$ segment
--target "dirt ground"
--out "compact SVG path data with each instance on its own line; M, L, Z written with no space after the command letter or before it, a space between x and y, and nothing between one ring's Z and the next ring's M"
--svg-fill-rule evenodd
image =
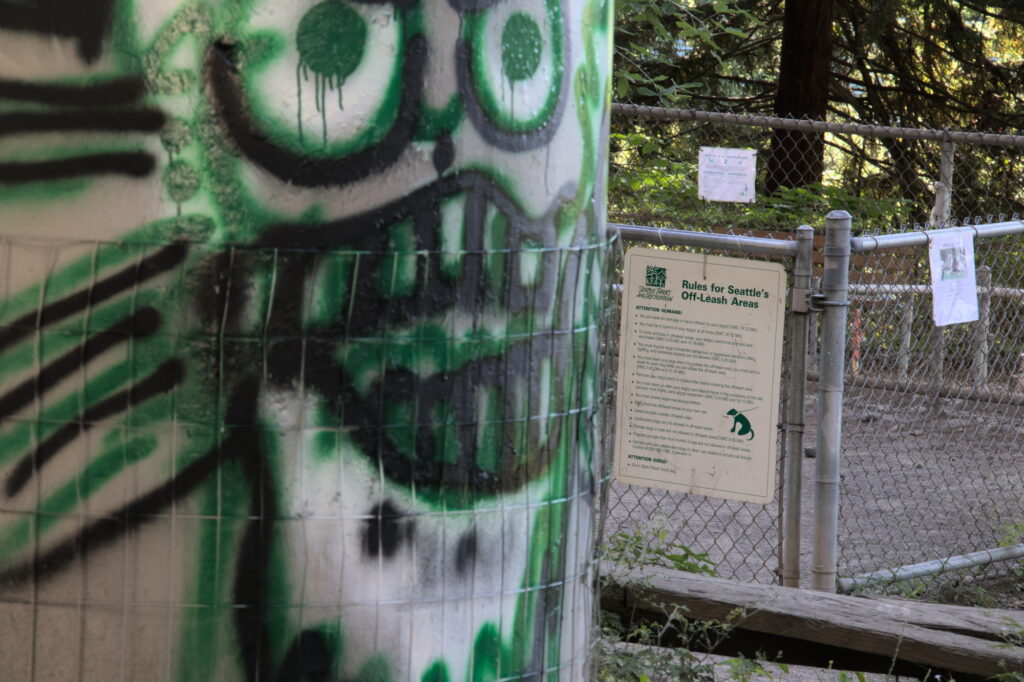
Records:
M1024 407L1010 404L923 396L853 386L848 388L844 412L840 528L839 575L848 576L998 547L1010 541L1022 542L1024 512ZM779 494L774 503L762 506L611 483L604 533L649 531L651 527L668 529L669 538L710 556L722 577L759 582L776 582L779 545ZM802 503L801 561L802 585L809 585L813 540L815 457L805 456L802 462ZM806 454L814 455L816 437L814 399L807 400ZM1003 564L972 579L1003 574L1008 567Z
M858 386L855 380L845 391L839 542L839 574L849 576L1024 542L1024 406L989 399L940 398L925 394ZM665 542L683 544L697 552L706 553L722 577L765 583L778 582L779 502L761 506L610 483L604 533L606 538L615 532L640 533L658 543L656 533L665 529ZM895 584L883 591L900 596L981 606L1024 609L1024 562L1004 562L977 569ZM801 586L810 586L814 508L815 443L814 382L808 386L806 446L808 451L802 462ZM771 677L804 682L840 679L836 671L790 668L790 672ZM868 676L867 680L882 681L884 676Z

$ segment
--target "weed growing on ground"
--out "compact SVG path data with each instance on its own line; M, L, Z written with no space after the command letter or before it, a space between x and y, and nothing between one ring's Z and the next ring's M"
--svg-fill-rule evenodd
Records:
M650 566L658 566L685 572L715 576L717 566L705 553L696 553L685 545L668 540L667 529L663 528L652 529L650 533L638 532L631 533L619 532L610 537L604 550L604 558L620 565L625 569L632 569Z
M685 647L663 647L662 643L669 640L689 643L698 641L706 645L716 646L729 631L726 625L690 622L678 607L662 606L666 610L664 623L624 623L617 613L601 611L601 635L598 675L599 682L650 682L658 680L684 680L696 682L715 682L714 666L702 660ZM611 536L603 548L602 557L617 567L614 575L605 577L606 581L629 587L641 586L642 582L626 576L633 570L653 566L714 576L717 565L705 554L695 552L685 545L670 540L665 525L652 523L629 533L622 531Z

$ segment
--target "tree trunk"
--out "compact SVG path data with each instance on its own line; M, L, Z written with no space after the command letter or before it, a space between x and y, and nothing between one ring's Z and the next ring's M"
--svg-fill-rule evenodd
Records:
M787 0L785 6L779 76L774 110L777 116L817 119L825 119L828 97L832 38L833 0ZM823 169L823 141L820 134L783 130L778 130L773 133L765 190L769 195L781 187L797 187L821 181Z

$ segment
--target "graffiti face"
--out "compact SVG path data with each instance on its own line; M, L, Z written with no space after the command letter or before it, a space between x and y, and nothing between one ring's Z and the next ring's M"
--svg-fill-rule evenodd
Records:
M590 538L597 392L596 341L603 255L602 143L607 111L608 4L553 0L136 2L39 0L0 11L0 245L5 271L0 308L0 614L16 626L0 629L0 678L23 679L455 680L582 675L590 624Z

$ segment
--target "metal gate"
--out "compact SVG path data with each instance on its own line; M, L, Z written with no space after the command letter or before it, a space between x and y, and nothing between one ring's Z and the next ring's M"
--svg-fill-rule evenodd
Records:
M851 238L851 216L838 210L827 215L824 244L815 253L812 228L804 226L786 235L761 237L612 225L622 250L625 241L784 260L790 277L779 443L778 505L766 507L606 482L605 543L618 534L638 536L646 542L673 542L708 555L721 577L845 591L911 579L929 579L949 571L1005 569L1005 561L1024 557L1024 482L1019 443L1024 430L1024 341L1019 332L1024 322L1024 221L1012 221L970 226L978 245L979 321L945 328L932 325L927 247L937 229ZM607 367L614 368L617 322L611 321L607 337Z

